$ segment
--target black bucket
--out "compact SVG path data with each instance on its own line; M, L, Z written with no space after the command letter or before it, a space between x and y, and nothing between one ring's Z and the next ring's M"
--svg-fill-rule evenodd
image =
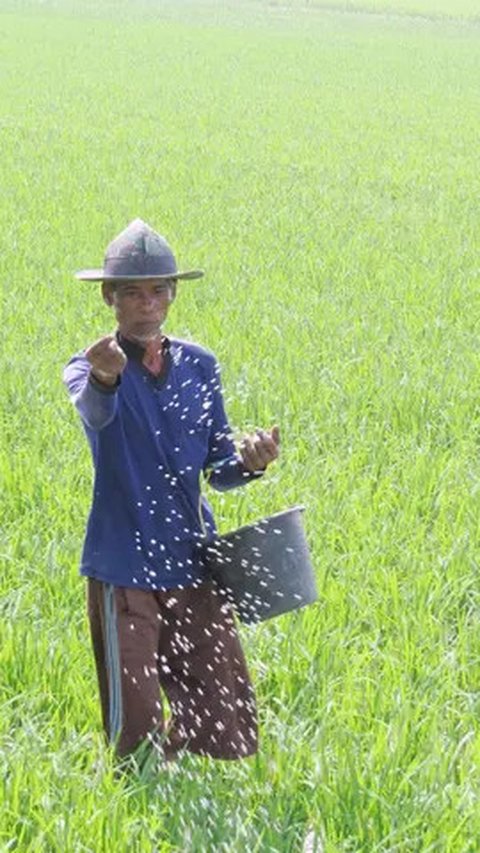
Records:
M205 562L208 570L233 605L241 621L248 624L256 623L314 602L318 598L308 546L302 523L303 507L297 506L211 540L204 548Z

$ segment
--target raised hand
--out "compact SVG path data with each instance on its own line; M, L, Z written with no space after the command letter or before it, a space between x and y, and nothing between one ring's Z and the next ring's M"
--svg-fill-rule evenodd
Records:
M101 338L89 347L85 352L85 356L90 363L93 376L103 383L111 385L114 385L118 377L126 367L127 362L127 358L124 352L113 335L108 335Z
M279 457L279 453L280 437L279 428L275 426L269 431L258 429L253 433L245 436L242 441L239 448L242 461L246 469L251 472L265 470L269 464Z

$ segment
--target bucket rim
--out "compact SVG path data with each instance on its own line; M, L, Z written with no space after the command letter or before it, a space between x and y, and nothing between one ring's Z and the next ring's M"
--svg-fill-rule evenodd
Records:
M286 509L265 517L257 521L247 524L221 535L217 535L206 542L207 547L217 542L227 541L241 533L257 528L261 525L271 521L296 512L305 512L305 506L300 504Z

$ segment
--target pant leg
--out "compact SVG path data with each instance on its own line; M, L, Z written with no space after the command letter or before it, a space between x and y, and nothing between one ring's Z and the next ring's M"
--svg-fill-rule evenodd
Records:
M230 605L220 594L215 584L208 582L181 590L172 590L166 593L157 593L159 604L161 629L159 639L159 680L171 704L173 723L170 739L173 747L183 744L190 751L217 758L232 759L245 757L256 752L258 747L258 734L255 697Z
M101 707L103 727L107 738L109 730L109 693L106 664L105 659L104 626L102 584L88 577L87 590L87 605L91 638L95 660Z
M147 738L155 739L163 732L164 722L158 679L158 658L159 624L155 594L149 591L121 588L89 579L90 601L89 611L102 708L104 726L109 743L114 743L118 755L124 756L132 752Z

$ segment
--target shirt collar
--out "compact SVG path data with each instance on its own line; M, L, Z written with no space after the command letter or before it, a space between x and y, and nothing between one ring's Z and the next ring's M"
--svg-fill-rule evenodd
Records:
M130 339L124 336L118 331L116 333L116 338L128 358L141 362L143 361L145 355L146 347L142 346L139 342L130 340ZM169 351L171 344L170 339L163 334L161 338L162 352L164 356Z

